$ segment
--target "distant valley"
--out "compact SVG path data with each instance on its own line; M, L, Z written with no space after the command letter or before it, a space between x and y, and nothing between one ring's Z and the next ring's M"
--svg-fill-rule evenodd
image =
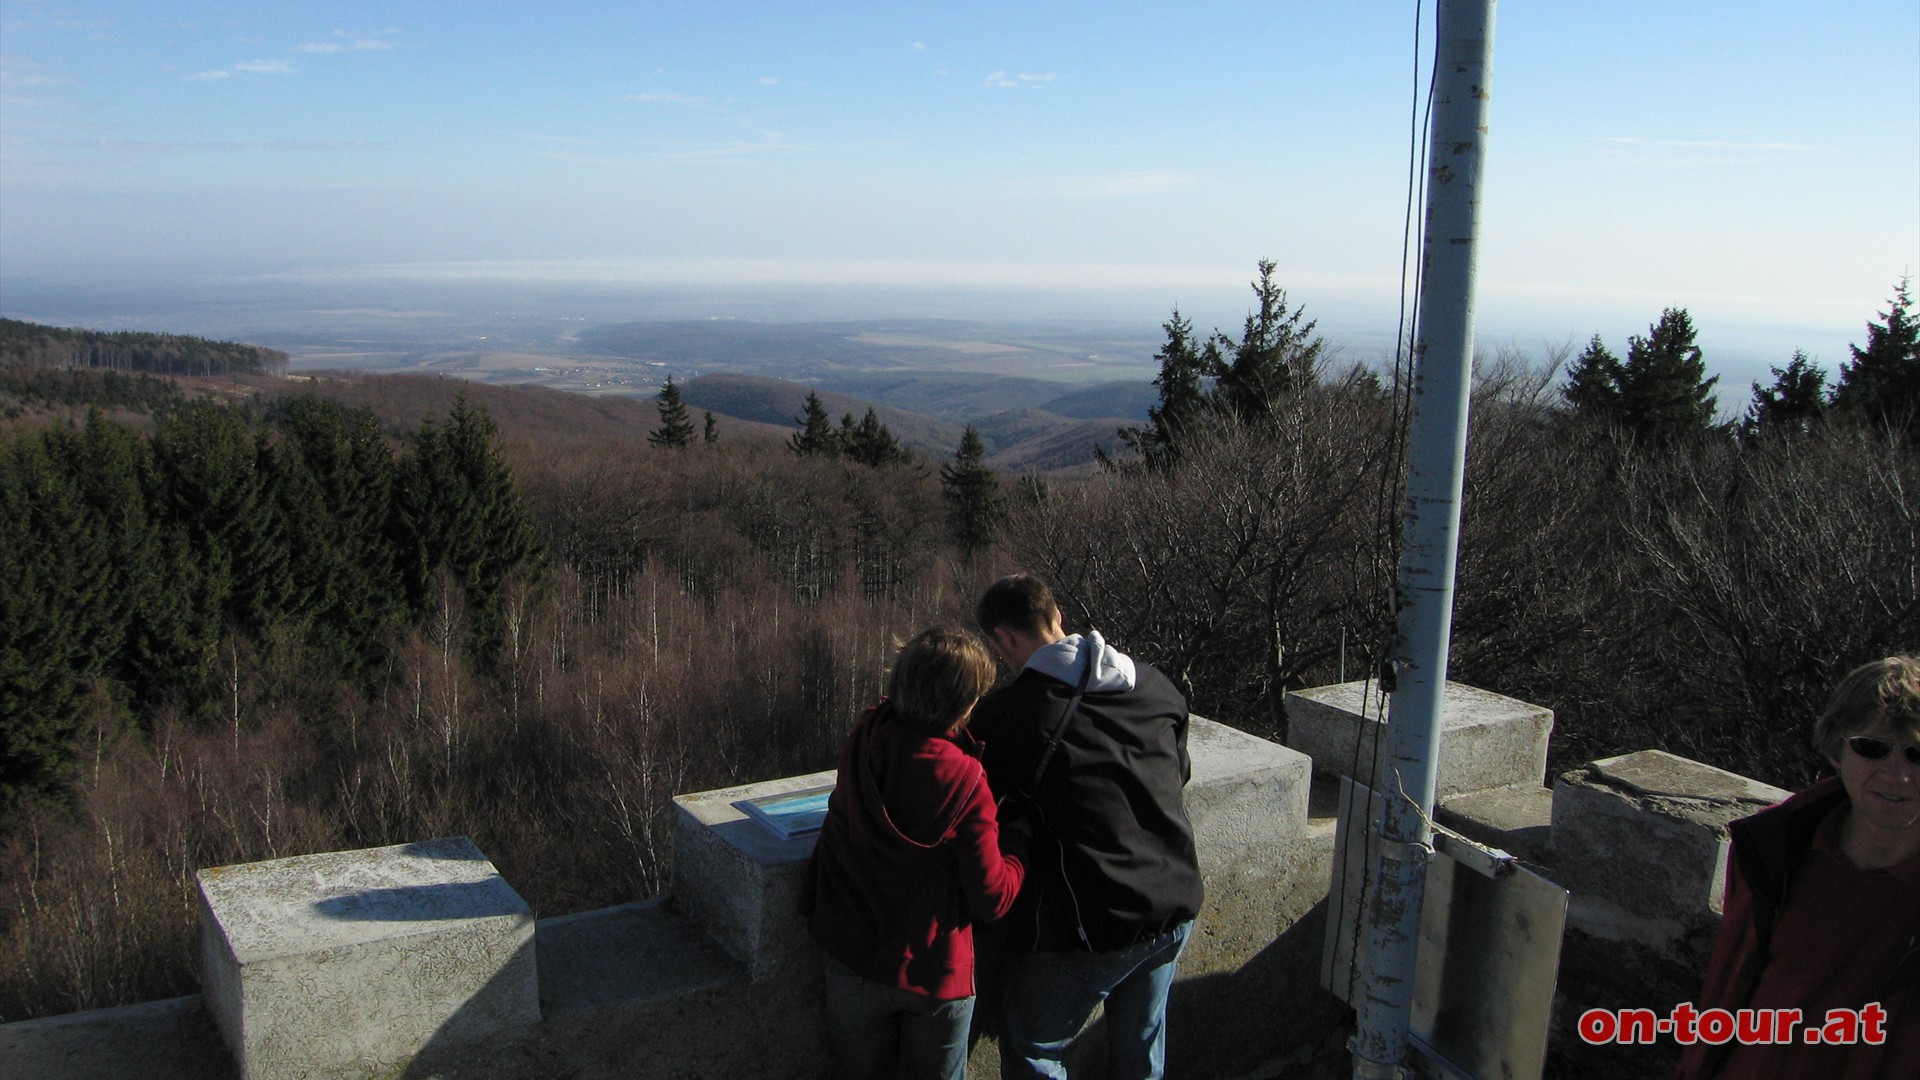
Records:
M808 391L818 393L830 416L862 416L868 407L904 442L934 460L951 454L967 423L980 427L993 467L1012 471L1084 468L1097 446L1115 450L1117 427L1144 421L1156 397L1155 335L1061 324L986 324L947 320L891 320L785 323L706 319L637 322L581 328L515 325L434 343L414 336L384 342L372 334L273 343L292 356L295 373L328 369L387 374L432 374L488 385L526 384L603 398L651 399L670 375L681 387L688 406L739 422L741 429L794 427Z

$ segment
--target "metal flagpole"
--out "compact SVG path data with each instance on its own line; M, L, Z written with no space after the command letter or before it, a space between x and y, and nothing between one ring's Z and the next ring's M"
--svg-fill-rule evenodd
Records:
M1486 140L1495 0L1442 0L1438 7L1433 135L1428 164L1428 197L1410 437L1410 469L1398 573L1395 680L1389 708L1390 769L1381 782L1384 809L1362 975L1357 994L1357 1030L1352 1044L1355 1080L1387 1080L1396 1076L1405 1057L1425 870L1431 851L1431 823L1452 607L1473 345L1473 307L1481 176Z

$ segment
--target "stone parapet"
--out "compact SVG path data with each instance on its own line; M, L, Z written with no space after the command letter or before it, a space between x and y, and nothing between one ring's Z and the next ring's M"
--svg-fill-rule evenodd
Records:
M539 1015L533 917L527 905L469 840L459 837L376 849L320 854L200 871L203 997L243 1080L363 1076L406 1065L416 1057L529 1034Z
M1444 688L1436 794L1442 800L1458 794L1520 784L1541 784L1544 779L1548 744L1554 717L1549 709L1451 681ZM1355 681L1292 692L1287 697L1288 745L1310 756L1317 771L1331 775L1349 775L1377 791L1392 792L1400 787L1389 774L1388 746L1379 741L1387 726L1382 721L1387 701L1375 683Z
M1711 927L1720 913L1728 845L1727 824L1788 797L1785 790L1665 752L1649 750L1601 760L1561 775L1554 788L1552 810L1554 860L1560 882L1573 891L1569 924L1595 937L1665 948Z

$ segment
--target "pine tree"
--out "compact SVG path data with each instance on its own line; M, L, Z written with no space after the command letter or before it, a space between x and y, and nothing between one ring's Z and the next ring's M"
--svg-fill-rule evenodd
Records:
M1887 426L1906 425L1920 439L1920 321L1914 318L1908 280L1903 279L1897 286L1888 311L1881 313L1882 323L1867 325L1867 347L1850 346L1852 361L1843 362L1832 402L1836 411Z
M1155 357L1160 361L1160 373L1153 382L1160 390L1160 404L1149 408L1149 426L1121 428L1117 434L1151 468L1164 468L1177 460L1184 444L1197 432L1207 409L1202 377L1220 365L1218 341L1210 339L1202 346L1196 345L1190 321L1182 318L1176 306L1169 321L1163 324L1167 339Z
M1712 427L1716 401L1711 389L1719 377L1707 377L1701 350L1695 342L1695 331L1686 309L1668 308L1646 337L1633 336L1619 382L1621 411L1626 425L1641 439L1657 443L1668 443L1707 432Z
M1624 370L1620 360L1606 348L1597 333L1570 367L1568 383L1562 390L1563 397L1578 417L1592 422L1609 425L1621 423L1621 386Z
M694 428L678 387L670 376L659 394L657 406L662 426L649 432L648 442L656 446L677 449L682 449L691 444L694 433Z
M117 627L113 626L109 547L97 533L80 485L51 458L43 441L23 439L16 443L0 442L0 817L31 795L52 788L62 779L88 698L118 645Z
M956 542L965 556L971 558L990 547L1005 516L1005 501L993 472L983 462L985 446L977 428L969 424L965 429L953 463L941 466L940 475L943 495L948 504L949 520Z
M152 504L158 517L178 535L195 569L191 617L199 626L195 635L211 646L223 632L257 633L288 609L289 561L283 519L269 489L265 445L251 423L235 409L206 399L190 403L161 426L152 439L156 483Z
M869 407L859 424L855 424L850 413L843 416L838 438L845 456L851 461L872 467L893 464L904 464L913 461L912 452L900 445L898 441L878 418L875 408Z
M1231 362L1216 361L1216 399L1220 410L1245 422L1269 422L1274 418L1279 403L1290 392L1313 384L1324 340L1314 335L1316 321L1305 320L1303 308L1289 308L1286 292L1273 281L1274 262L1260 259L1257 279L1252 284L1258 307L1247 316L1240 341L1216 334L1217 344L1232 356Z
M803 416L795 419L802 427L789 438L788 445L793 452L801 456L837 456L841 449L840 441L816 392L810 391L805 402Z
M308 396L289 400L279 410L283 439L275 449L274 466L291 545L302 554L292 570L307 596L303 609L310 637L351 677L365 676L380 664L405 616L405 596L387 532L393 512L394 460L373 413Z
M411 612L417 617L428 609L443 571L466 593L470 643L481 662L490 663L499 646L502 623L500 602L506 583L513 578L539 575L544 559L530 516L494 443L496 427L486 412L469 408L463 396L457 399L443 428L425 422L414 438L412 452L399 468L396 533L401 544L401 569Z
M1814 365L1804 352L1796 350L1786 368L1772 367L1774 382L1771 388L1764 388L1757 382L1752 384L1753 401L1745 418L1743 432L1749 438L1770 436L1787 432L1804 432L1822 417L1827 406L1826 372Z
M704 423L703 440L705 444L710 445L716 444L718 440L717 421L715 414L710 410L704 412Z

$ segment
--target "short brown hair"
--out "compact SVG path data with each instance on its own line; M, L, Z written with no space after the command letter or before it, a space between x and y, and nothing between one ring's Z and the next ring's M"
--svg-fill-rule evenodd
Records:
M1893 731L1920 741L1920 655L1894 655L1862 665L1851 672L1837 685L1814 727L1814 747L1824 756L1837 759L1843 740L1883 724Z
M991 634L995 629L1005 628L1028 633L1037 633L1056 622L1060 616L1059 608L1048 586L1039 577L1022 573L1001 578L990 585L979 601L976 610L976 619L982 631Z
M995 677L994 660L978 637L960 625L942 624L927 629L908 641L897 654L889 677L887 695L897 715L912 726L936 734L949 733L963 725L975 703L991 688Z

